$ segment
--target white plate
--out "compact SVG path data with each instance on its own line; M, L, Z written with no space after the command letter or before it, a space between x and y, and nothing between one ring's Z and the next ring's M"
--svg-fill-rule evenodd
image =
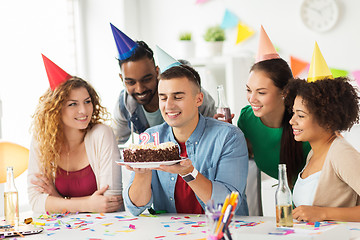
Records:
M127 165L133 168L156 168L160 166L161 165L173 165L188 158L181 157L181 159L177 160L166 161L158 162L131 162L117 161L115 162L119 165Z

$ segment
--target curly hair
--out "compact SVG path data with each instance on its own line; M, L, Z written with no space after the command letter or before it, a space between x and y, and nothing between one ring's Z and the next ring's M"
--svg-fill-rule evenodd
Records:
M291 80L284 90L285 100L290 107L292 108L296 96L300 96L303 100L304 104L308 110L314 117L317 123L322 127L332 132L350 130L353 125L359 122L359 98L357 89L350 84L348 78L344 77L337 77L339 78L331 79L327 78L313 82L308 82L302 79L295 79Z
M33 117L32 129L33 135L38 144L40 156L39 155L40 163L40 167L43 174L49 179L54 180L55 176L56 176L57 166L60 159L60 155L64 141L63 128L62 129L61 111L64 103L69 97L71 90L84 87L89 93L93 107L93 114L87 128L83 130L85 132L89 130L95 125L103 122L108 119L108 114L107 109L100 105L100 99L94 88L89 83L78 77L73 77L60 85L53 92L50 88L40 97L39 102Z

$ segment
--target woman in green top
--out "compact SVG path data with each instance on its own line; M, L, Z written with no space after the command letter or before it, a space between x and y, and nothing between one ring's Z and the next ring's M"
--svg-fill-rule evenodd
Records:
M288 112L284 102L282 91L284 87L293 76L291 70L286 61L280 58L266 60L257 62L252 66L247 83L247 98L250 104L242 109L238 122L238 126L243 132L247 140L249 149L249 157L253 156L256 163L259 169L274 178L278 178L278 163L286 163L287 167L287 174L290 186L292 186L299 172L303 168L307 154L311 149L309 143L295 142L292 129L289 123L292 113Z

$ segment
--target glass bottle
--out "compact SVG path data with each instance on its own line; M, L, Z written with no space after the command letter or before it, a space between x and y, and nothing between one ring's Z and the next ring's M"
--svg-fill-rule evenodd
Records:
M15 185L13 170L13 167L7 167L7 180L5 184L4 191L4 205L5 219L7 224L17 227L19 223L19 210L18 197L18 193L17 189Z
M286 169L286 164L279 164L278 167L278 178L279 180L277 189L275 194L276 214L276 223L277 227L293 227L292 206L292 195L290 189L288 185Z
M218 101L217 114L222 114L225 116L217 119L219 120L227 122L232 123L231 112L229 107L227 104L225 95L223 85L218 85L220 86L217 86L218 97Z

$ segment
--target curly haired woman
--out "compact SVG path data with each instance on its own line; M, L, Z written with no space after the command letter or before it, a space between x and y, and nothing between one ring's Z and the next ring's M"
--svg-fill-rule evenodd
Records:
M114 135L110 127L102 124L107 113L105 108L101 106L99 97L91 85L82 79L70 76L54 89L49 88L40 100L33 118L33 140L31 144L28 177L28 193L33 212L61 212L65 210L73 212L112 212L123 209L121 170L115 163L120 157Z
M286 100L290 105L294 114L290 121L296 141L308 141L312 149L307 158L307 163L302 172L298 174L298 179L294 187L293 196L294 203L296 207L293 211L294 219L313 222L327 220L350 221L360 221L360 182L358 178L360 170L360 153L353 148L346 140L339 135L339 131L349 130L354 124L359 122L359 97L355 88L349 83L347 78L340 77L333 79L327 78L310 83L299 79L292 80L285 89Z

